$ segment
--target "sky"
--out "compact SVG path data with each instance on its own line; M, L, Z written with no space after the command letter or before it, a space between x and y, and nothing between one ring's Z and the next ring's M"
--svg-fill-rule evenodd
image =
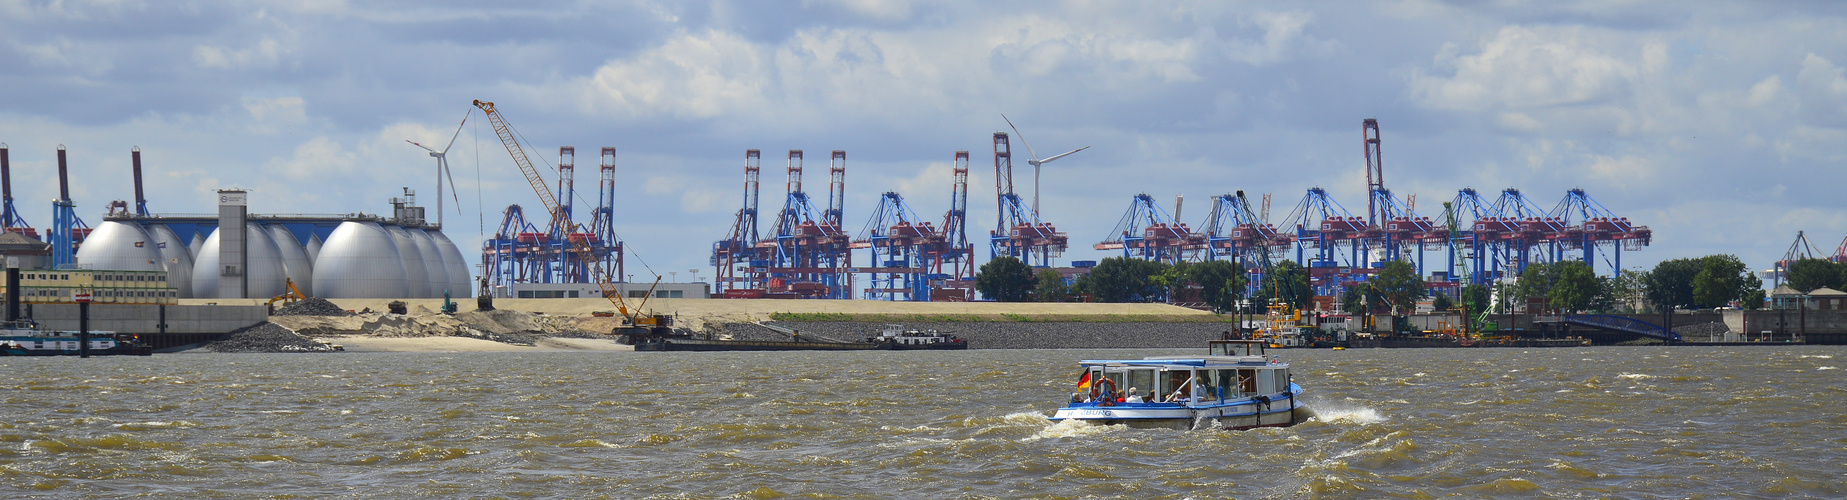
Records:
M824 204L829 150L847 151L845 226L859 235L883 192L899 192L922 219L940 221L949 204L953 152L971 151L969 238L980 243L997 222L991 133L1010 130L1004 113L1042 157L1089 145L1090 149L1045 165L1039 186L1041 217L1068 234L1073 245L1058 264L1116 255L1095 249L1141 192L1168 208L1183 195L1182 222L1201 227L1213 195L1271 193L1277 223L1314 187L1321 187L1352 213L1367 210L1361 120L1379 120L1384 184L1431 218L1463 187L1492 196L1511 186L1547 210L1578 187L1611 211L1654 230L1652 246L1622 255L1624 268L1651 267L1660 260L1727 252L1762 270L1784 255L1800 230L1826 255L1847 236L1847 172L1847 7L1833 2L1460 1L1304 2L962 1L852 0L656 2L52 1L0 0L0 141L10 146L15 202L28 224L47 228L57 187L55 148L67 146L79 217L98 224L109 201L133 198L128 151L142 149L150 209L157 213L209 213L218 188L249 188L252 214L384 212L406 186L434 213L436 161L406 140L440 147L459 131L448 155L455 183L445 202L444 229L468 255L495 231L508 204L539 207L539 201L472 101L492 101L526 140L550 183L559 145L577 147L578 215L595 203L597 150L617 148L616 230L627 246L629 274L710 278L710 244L726 236L743 199L743 152L763 149L762 212L782 206L786 150L806 150L806 189ZM1030 203L1032 180L1016 136L1015 187Z

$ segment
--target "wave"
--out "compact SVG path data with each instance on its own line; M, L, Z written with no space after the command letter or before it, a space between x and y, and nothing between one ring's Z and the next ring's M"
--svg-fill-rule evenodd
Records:
M1328 408L1317 405L1313 409L1315 419L1323 422L1339 424L1368 424L1385 422L1388 418L1370 408L1359 408L1355 409L1345 408Z

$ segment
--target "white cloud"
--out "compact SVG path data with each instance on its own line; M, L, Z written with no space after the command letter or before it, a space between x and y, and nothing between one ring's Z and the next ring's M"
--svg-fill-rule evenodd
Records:
M684 118L710 118L762 105L768 83L763 61L764 57L755 45L735 34L709 30L699 33L681 33L659 46L645 51L637 57L603 65L583 86L584 99L612 112L648 116L666 115Z
M1533 28L1510 26L1500 30L1494 38L1483 43L1479 52L1471 55L1438 55L1436 65L1453 69L1452 76L1415 75L1410 83L1411 94L1423 105L1431 108L1464 111L1483 111L1504 108L1526 108L1581 104L1626 98L1637 74L1636 63L1611 54L1581 28Z
M888 21L897 21L909 18L913 10L912 2L908 0L803 0L802 5L807 6L823 4L832 4L866 17Z
M220 46L203 44L195 46L193 52L193 61L198 67L213 69L274 68L288 51L277 39L266 36L253 45L245 48L237 49Z
M246 97L242 100L243 107L257 123L257 128L263 133L274 133L276 125L292 125L306 122L307 118L304 100L298 96L268 98Z

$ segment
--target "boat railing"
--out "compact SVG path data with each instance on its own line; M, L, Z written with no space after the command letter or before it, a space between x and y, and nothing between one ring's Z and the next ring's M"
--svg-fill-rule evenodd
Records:
M1209 354L1217 356L1261 356L1265 354L1265 341L1261 340L1214 340L1208 342Z

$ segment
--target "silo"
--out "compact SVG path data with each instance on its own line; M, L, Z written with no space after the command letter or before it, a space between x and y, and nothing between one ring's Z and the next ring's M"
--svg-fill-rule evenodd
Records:
M310 233L308 241L304 246L304 250L311 262L318 257L320 250L323 246L323 242L318 234Z
M408 228L408 232L412 237L426 270L426 276L429 282L429 297L441 297L446 290L450 291L451 297L456 296L449 283L448 272L441 254L432 238L423 228Z
M215 228L208 236L198 241L194 250L194 263L191 281L194 298L219 298L219 274L220 262L218 249L219 245L219 233Z
M187 246L188 252L196 263L200 257L200 253L207 238L207 233L205 228L201 228L195 232L190 242Z
M429 278L421 255L416 249L414 239L404 227L395 225L385 226L401 260L406 278L406 298L426 298L431 296Z
M312 268L311 261L305 250L289 229L279 224L267 226L268 233L280 252L285 275L306 296L314 296L312 289Z
M465 259L459 251L458 247L443 233L438 229L432 229L427 231L437 246L438 250L441 255L450 280L449 287L454 297L459 298L471 298L475 285L470 275L470 271Z
M246 236L248 240L247 257L247 298L269 298L283 294L286 287L285 280L287 276L283 254L268 231L254 222L246 222Z
M76 253L76 263L85 268L99 270L147 271L164 270L156 241L135 223L105 220L96 227Z
M154 224L147 227L147 231L156 243L157 249L161 255L163 265L168 274L167 282L169 287L175 288L180 298L192 298L192 289L191 285L193 264L193 259L189 249L170 227L164 224Z
M377 223L357 221L345 221L335 228L320 249L314 263L313 281L318 295L327 298L402 298L408 296L406 273L402 261L388 231Z

